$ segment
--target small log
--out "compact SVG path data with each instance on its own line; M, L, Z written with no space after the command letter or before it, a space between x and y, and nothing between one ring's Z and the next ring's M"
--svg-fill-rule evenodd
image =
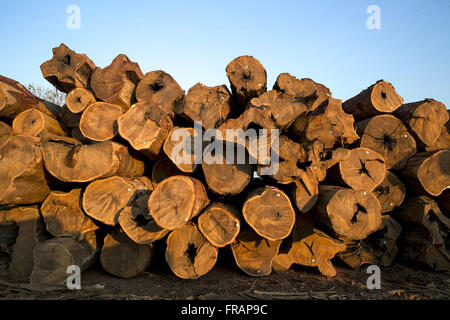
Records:
M252 98L257 97L264 93L267 89L267 77L266 70L258 60L251 56L240 56L231 61L227 66L226 69L227 76L229 80L233 95L238 105L241 109L245 108L247 104Z
M319 189L318 188L318 182L313 180L307 180L299 179L290 184L290 190L292 197L293 201L298 209L303 213L305 213L311 210L317 201Z
M88 182L96 179L108 177L116 175L127 177L133 177L142 176L144 169L144 163L131 155L126 147L120 144L109 141L101 142L90 145L82 145L77 140L53 136L42 137L41 135L42 149L45 167L50 174L59 180L66 182Z
M165 258L167 263L174 274L183 279L196 279L208 273L214 266L217 260L218 254L218 249L208 242L208 241L200 232L195 224L191 223L186 223L181 229L172 231L169 235L166 241L167 247L166 246Z
M0 121L0 148L2 148L9 140L13 135L13 133L12 129L9 125L5 123Z
M34 136L38 136L40 133L45 132L51 134L66 136L66 130L64 127L64 125L57 120L47 115L36 109L28 109L17 115L14 119L12 123L12 127L14 134Z
M394 114L398 118L406 125L415 136L418 146L424 145L427 146L432 146L438 138L444 125L449 119L449 115L446 106L441 102L431 99L425 99L425 100L402 105Z
M424 196L419 196L410 199L405 202L398 214L398 216L403 227L403 231L401 239L401 250L402 256L405 260L417 262L426 265L434 271L450 271L450 252L448 246L448 235L450 231L450 219L442 214L436 202L428 197Z
M185 128L176 126L172 129L164 143L163 148L164 152L171 161L177 166L179 170L185 173L192 173L198 168L198 163L196 163L196 159L194 141L196 139L203 139L194 128ZM184 153L190 149L190 153ZM182 133L184 134L180 136L176 135ZM203 150L203 141L202 144L202 148L200 152ZM182 149L178 148L183 145ZM176 153L177 149L180 152Z
M316 205L313 209L313 216L316 221L330 229L334 234L356 240L361 240L379 229L381 225L381 207L376 197L370 192L356 190L327 185L319 185L319 195Z
M231 246L234 258L238 267L245 273L253 277L268 276L272 271L272 264L279 251L282 240L273 241L263 238L253 231L247 229L246 231L240 232L235 241Z
M152 170L151 179L154 187L162 181L172 176L178 175L182 175L183 173L170 159L166 158L158 160L154 164Z
M287 270L294 264L296 264L313 267L317 267L322 275L329 277L334 277L337 273L330 260L338 253L346 249L344 242L331 238L324 233L314 228L313 223L313 218L309 215L303 214L299 215L294 228L290 245L288 250L284 250L284 252L277 255L274 260L274 269L279 272Z
M159 105L162 110L172 118L175 116L175 111L182 107L184 96L184 92L182 89L172 76L161 70L149 72L148 71L139 83L136 89L136 97L138 102L143 102L151 100L157 105Z
M69 92L65 99L65 103L67 107L72 113L77 114L81 113L90 105L96 102L95 98L91 91L83 88L76 88Z
M269 240L275 241L286 238L291 232L295 222L295 211L288 196L284 192L277 188L271 186L267 186L264 188L258 188L249 193L242 210L243 216L248 224L261 236Z
M385 113L391 113L398 109L403 103L403 98L399 95L397 93L391 83L381 80L380 80L357 95L347 100L343 104L343 108L346 113L352 114L357 121Z
M233 243L239 232L241 223L239 218L240 214L236 208L228 204L216 202L208 206L198 218L198 228L208 241L216 247L224 247L229 244Z
M68 109L67 105L64 105L60 110L58 119L67 127L70 128L78 127L81 118L81 114L77 114L73 113Z
M117 119L123 114L122 107L113 104L102 102L97 102L88 106L84 111L81 117L79 125L80 130L83 136L93 141L104 141L113 139L118 133Z
M42 112L51 117L56 118L59 112L60 107L56 105L38 98L17 81L0 75L0 118L6 118L11 119L23 111L34 108Z
M405 197L406 193L406 189L403 183L391 172L387 170L386 176L382 183L375 188L373 192L376 197L380 203L382 209L382 213L393 211L397 207L401 205Z
M131 61L125 54L119 54L111 63L110 65L104 68L97 68L93 73L90 82L91 87L95 97L105 102L120 106L125 112L135 101L134 92L139 81L143 78L143 74L138 64Z
M84 210L90 217L107 225L115 226L118 222L119 216L123 209L128 206L141 194L150 193L153 188L151 181L147 177L127 178L116 176L107 178L99 179L90 183L87 187L83 195L82 204Z
M198 180L191 177L178 175L167 178L159 183L149 197L148 205L150 213L160 227L167 230L173 230L181 228L186 223L200 213L209 203L206 191L202 183Z
M439 136L432 146L426 146L425 149L427 151L436 151L444 149L450 149L450 120L446 122L446 123L442 128ZM450 117L450 110L447 110L447 112Z
M39 147L39 139L34 137L24 136L12 136L0 149L0 205L30 204L42 202L50 191L44 174L42 153Z
M149 267L154 255L154 251L151 244L137 244L130 240L124 232L120 230L116 230L106 236L100 256L100 261L103 269L107 272L117 277L126 279L131 278L143 273Z
M433 196L438 196L445 190L450 188L450 150L440 150L440 151L425 153L419 153L409 159L404 169L398 174L408 180L408 187L414 188L417 192L421 193L426 192Z
M380 115L355 123L357 131L361 138L359 146L374 150L385 158L386 168L388 169L401 170L406 164L407 160L415 154L417 150L415 141L414 139L400 120L391 115Z
M231 98L231 94L225 85L209 87L197 82L197 84L190 88L185 98L185 103L180 105L176 112L178 114L192 122L200 122L205 130L216 128L225 121L233 108Z
M129 206L125 207L119 216L118 221L122 229L133 242L140 244L150 244L165 237L170 231L163 229L157 225L150 213L148 207L148 202L149 194L142 194Z
M53 53L52 59L45 62L40 66L43 77L53 85L60 91L66 93L70 92L72 89L80 87L85 88L89 85L89 81L92 74L96 67L94 63L84 54L79 54L73 51L64 44L62 43L60 46L52 49Z
M158 105L151 100L144 102L134 104L128 111L118 118L118 130L122 138L126 139L134 149L142 152L151 159L153 159L159 154L163 144L173 127L173 123L168 115L160 109Z

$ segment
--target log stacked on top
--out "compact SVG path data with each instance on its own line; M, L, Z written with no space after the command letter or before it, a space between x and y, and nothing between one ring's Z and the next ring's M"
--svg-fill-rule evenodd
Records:
M137 63L120 54L106 68L98 68L85 54L78 54L63 44L53 50L53 58L41 65L43 77L67 95L65 105L60 108L37 98L16 81L0 76L0 257L10 277L30 280L33 285L64 284L68 265L77 264L83 272L99 261L105 271L117 277L130 278L142 273L157 259L163 259L176 276L187 279L195 279L209 272L223 250L231 250L237 267L250 276L263 276L275 271L284 273L294 264L315 267L326 277L337 274L331 260L338 258L353 268L369 263L384 266L392 264L396 257L424 264L434 270L450 270L449 231L450 146L449 113L443 104L431 99L405 104L390 82L380 80L344 103L333 97L329 88L310 79L298 79L287 73L280 74L268 92L266 71L258 60L250 56L237 57L225 67L231 90L224 85L210 86L198 83L185 93L173 77L162 70L143 73ZM181 133L194 138L190 148L174 154L183 137ZM241 139L224 134L230 129L256 132ZM208 136L209 129L216 129L224 135L218 141ZM270 169L272 155L279 158L277 170ZM223 160L220 164L205 161L206 157ZM166 257L159 256L154 247L163 248ZM231 154L233 162L225 162Z

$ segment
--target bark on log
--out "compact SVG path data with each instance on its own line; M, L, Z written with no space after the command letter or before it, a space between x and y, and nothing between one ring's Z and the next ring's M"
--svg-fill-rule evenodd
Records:
M81 145L77 140L53 136L41 137L42 149L45 167L52 176L64 182L88 182L96 179L108 177L116 175L127 177L133 177L142 176L144 171L144 163L131 155L126 147L117 143L109 141L102 142L90 145Z
M64 44L62 43L60 46L52 49L53 53L52 59L45 62L40 66L43 77L60 91L67 93L73 89L78 87L85 88L89 85L89 81L92 74L96 67L94 63L84 54L79 54L73 51Z
M0 148L2 148L9 140L13 135L13 133L12 129L9 125L5 123L0 121Z
M151 194L148 203L150 213L160 227L169 230L173 230L181 228L186 223L200 213L202 209L209 204L209 200L207 196L206 191L202 183L197 179L186 176L172 176L159 183Z
M313 216L316 221L328 228L337 235L355 240L361 240L379 229L381 225L381 207L376 197L370 192L356 190L326 185L320 185L318 199L316 205L313 209Z
M107 272L117 277L126 279L131 278L143 273L149 266L154 256L152 244L137 244L130 240L124 232L120 230L114 230L112 233L106 236L100 256L100 261L103 269Z
M231 61L227 66L226 69L227 76L229 80L233 95L239 107L243 110L251 99L260 95L267 90L267 77L266 70L258 60L251 56L240 56Z
M425 100L402 105L394 114L399 119L408 127L415 136L418 147L422 144L426 146L432 146L438 138L441 132L443 126L449 119L449 115L445 106L445 105L438 101L431 99L425 99Z
M269 240L275 241L286 238L291 232L295 222L295 211L288 196L284 192L277 188L271 186L267 186L264 188L259 188L250 192L243 206L243 216L248 224L261 236Z
M57 120L47 115L36 109L28 109L17 115L14 119L12 123L12 127L14 134L22 135L35 136L39 136L40 133L44 132L50 134L65 136L67 135L65 126Z
M426 192L433 196L438 196L445 190L450 188L450 150L441 150L436 152L420 153L409 159L404 169L400 172L400 176L406 178L410 182L407 187L415 188L415 191L421 193Z
M216 247L224 247L229 244L233 243L239 232L241 223L239 218L240 214L236 208L228 204L216 202L208 206L198 218L198 228L205 238Z
M70 128L78 127L81 118L81 114L77 114L73 113L68 109L67 105L64 105L60 110L58 119L67 127Z
M296 264L313 267L317 267L322 275L329 277L334 277L337 273L330 260L338 253L342 251L346 248L345 244L341 241L331 238L321 231L314 228L312 217L310 215L302 214L297 216L297 220L293 232L291 242L289 248L282 253L278 254L274 260L274 269L278 272L284 272L294 264Z
M39 147L39 139L34 137L24 136L12 136L5 145L0 148L0 205L30 204L42 202L50 191L44 174L42 153Z
M385 160L387 169L401 170L406 164L407 160L415 154L417 150L415 141L401 121L391 115L380 115L355 123L355 126L358 134L361 138L359 146L374 150L375 151L382 155Z
M382 209L382 213L393 211L397 207L401 205L405 197L406 193L406 189L403 183L392 172L388 171L385 178L382 183L375 188L373 192L376 197L380 203Z
M254 277L267 276L272 272L272 266L274 258L277 256L282 241L280 240L274 241L268 240L260 236L252 230L247 230L239 233L235 241L231 246L232 251L237 265L244 273Z
M130 60L126 55L120 54L112 61L110 65L104 68L98 68L93 72L90 83L93 92L96 98L106 102L120 106L125 112L135 101L134 92L139 81L143 78L143 74L138 64Z
M94 142L89 139L83 136L80 130L78 124L77 126L72 128L71 131L71 137L76 140L81 144L91 144Z
M87 187L83 195L82 203L84 211L92 218L101 222L107 225L116 226L120 213L128 206L139 196L143 194L149 194L153 188L151 181L147 177L127 178L116 176L103 179L99 179L90 183Z
M177 276L183 279L196 279L208 273L214 266L217 260L218 254L218 249L208 242L208 241L200 232L195 224L189 222L180 229L172 231L169 235L166 241L167 244L165 256L166 261L173 273Z
M65 99L65 103L67 107L72 113L77 114L81 113L91 104L96 102L95 98L91 91L83 88L76 88L69 92Z
M389 113L393 112L403 104L403 98L399 95L397 93L391 83L381 80L380 80L357 95L347 100L343 104L343 108L346 113L352 114L356 121L359 121L371 117L385 113Z
M174 117L176 111L182 108L184 97L184 92L182 89L172 76L161 70L156 70L158 71L147 72L137 86L136 91L136 97L138 102L144 102L150 100L157 105L167 114L172 118Z
M166 158L162 159L161 159L154 163L152 170L151 179L154 187L167 178L177 175L182 175L183 173L170 159Z
M102 102L97 102L88 106L84 111L80 119L79 127L82 134L87 138L93 141L105 141L113 139L118 133L118 128L117 119L124 113L121 107L113 104Z

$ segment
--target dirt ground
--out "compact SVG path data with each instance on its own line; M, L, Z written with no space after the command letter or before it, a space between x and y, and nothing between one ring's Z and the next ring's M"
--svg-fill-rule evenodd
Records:
M121 279L108 275L98 266L82 274L82 290L69 290L65 288L50 288L32 289L26 284L8 282L4 280L0 280L0 299L100 299L104 300L119 299L137 300L154 299L161 299L165 300L176 299L198 300L207 299L230 300L253 299L322 299L326 300L379 299L450 299L450 278L449 273L437 273L429 272L421 268L397 262L391 267L381 269L381 289L369 290L366 285L368 275L365 268L358 270L353 270L335 261L335 265L338 273L336 277L331 279L321 276L315 268L295 267L287 274L278 274L274 273L267 277L253 278L242 273L235 265L231 265L226 261L220 261L211 272L197 280L186 280L180 279L173 275L167 267L162 265L152 267L146 273L131 279Z

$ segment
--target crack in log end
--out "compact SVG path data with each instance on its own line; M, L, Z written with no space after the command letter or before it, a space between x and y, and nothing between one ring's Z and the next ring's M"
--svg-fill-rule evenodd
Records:
M242 78L244 80L249 80L253 77L252 76L250 71L248 74L244 72L243 71Z
M196 256L197 256L197 250L196 246L192 243L189 243L186 252L185 250L185 255L189 260L192 265L194 264Z
M68 54L66 54L61 60L61 62L65 64L70 66L71 62L71 56Z
M298 160L296 164L298 168L304 171L307 171L307 167L308 168L311 166L312 162L313 161L303 161L303 162L299 160Z
M368 176L368 177L372 179L372 178L369 172L366 167L365 162L360 159L361 168L359 170L359 174L364 174Z
M318 97L317 92L316 90L314 93L308 96L298 96L294 97L294 101L297 102L303 103L304 104L309 108L314 104Z
M383 145L390 151L392 151L396 145L397 144L397 140L390 135L388 134L384 134L383 139Z
M74 168L77 162L77 161L75 158L75 157L81 148L81 146L73 146L69 151L66 156L64 160L64 163L67 167Z
M81 103L81 98L79 97L77 97L76 100L77 103Z
M387 97L386 93L382 91L381 93L381 97L384 101L385 99L386 101Z
M360 212L361 213L367 214L368 213L365 207L360 204L361 203L356 203L355 206L356 206L356 210L351 220L351 223L354 224L357 222L357 216Z
M264 128L260 125L256 123L253 122L249 122L251 123L247 126L247 130L251 130L251 129L255 130L257 136L259 137L260 133L262 133L261 129L262 131Z
M334 151L328 150L327 151L321 152L319 154L320 160L323 161L327 161L332 160L333 152Z
M380 186L376 187L374 191L377 193L381 195L385 195L389 194L390 190L390 187L389 186L383 187L384 186Z
M143 216L145 215L140 214L138 215L132 220L136 223L136 227L143 227L150 221L148 220Z
M156 82L155 82L151 84L149 84L149 86L153 92L157 92L161 90L163 88L162 84L161 86L157 80Z

